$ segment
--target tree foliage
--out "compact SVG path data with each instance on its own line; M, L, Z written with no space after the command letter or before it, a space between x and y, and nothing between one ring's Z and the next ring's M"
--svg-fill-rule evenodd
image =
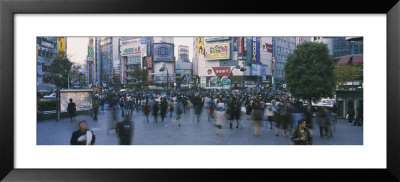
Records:
M359 76L361 69L362 71L363 65L361 64L350 64L352 63L339 66L341 65L335 65L334 71L337 83L338 84L342 84L349 81L360 80L360 76Z
M285 80L287 83L287 89L291 92L292 96L308 100L318 100L324 97L332 97L335 87L334 62L333 58L329 54L328 46L322 43L310 42L306 42L297 46L297 48L293 53L288 55L286 64L284 68L285 74Z
M136 82L140 82L145 83L147 80L147 71L139 68L135 68L130 74L129 72L129 76L133 78L133 80L136 80Z
M53 61L49 68L50 76L51 79L56 86L60 88L66 88L68 85L68 74L70 73L72 65L72 61L71 63L68 58L64 57L56 57Z

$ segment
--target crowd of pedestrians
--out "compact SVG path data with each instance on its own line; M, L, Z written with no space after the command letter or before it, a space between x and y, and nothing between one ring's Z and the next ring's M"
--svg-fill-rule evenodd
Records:
M284 136L289 136L294 145L312 145L313 131L316 125L319 130L319 136L329 138L335 136L336 120L336 105L332 108L322 107L317 107L311 108L306 104L286 94L282 95L262 95L247 93L218 92L196 93L178 93L157 97L152 95L130 94L114 92L106 93L96 94L93 106L94 116L93 120L97 121L99 108L104 112L106 103L113 116L109 121L107 133L114 130L119 134L121 145L128 145L132 143L131 139L134 131L134 126L131 119L135 112L142 112L145 116L145 122L164 122L168 115L171 119L174 113L177 127L179 127L189 120L193 122L202 122L199 117L206 109L207 115L207 121L212 122L216 129L216 135L223 135L222 129L225 125L231 129L240 128L243 120L251 122L255 136L259 136L264 123L267 129L275 129L275 137ZM74 132L71 140L71 144L85 144L85 142L76 142L75 139L84 129ZM188 117L182 118L182 114L192 115L192 118ZM353 120L354 115L349 114L349 122ZM118 121L118 113L123 119L123 121ZM354 122L358 125L362 124L362 120ZM72 122L74 119L74 115L70 114ZM148 118L152 115L152 119Z

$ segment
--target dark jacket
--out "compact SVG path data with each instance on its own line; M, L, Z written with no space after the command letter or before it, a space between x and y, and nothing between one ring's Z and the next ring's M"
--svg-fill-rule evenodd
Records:
M94 145L96 137L95 136L94 132L92 130L86 129L86 132L85 133L81 133L80 130L75 131L73 132L70 140L70 144L73 145L86 145L86 139L82 141L78 141L78 139L82 136L86 135L87 130L88 131L91 131L93 135L92 136L91 144Z
M74 102L70 102L70 104L69 102L67 108L68 112L72 112L76 111L76 104Z
M293 132L291 137L291 141L294 142L295 145L312 145L312 136L308 129L305 128L304 131L305 136L305 140L303 142L301 139L302 135L298 127L297 127L295 131Z
M130 145L131 143L132 136L134 129L133 123L129 121L125 121L118 123L118 133L120 140L120 144L123 145Z

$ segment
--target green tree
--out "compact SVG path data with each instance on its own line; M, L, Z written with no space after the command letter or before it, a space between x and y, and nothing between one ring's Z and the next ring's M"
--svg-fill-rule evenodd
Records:
M310 42L306 42L297 46L297 49L293 53L288 55L286 64L284 68L285 74L285 80L287 83L287 88L294 97L304 99L308 101L310 108L312 100L318 100L324 97L332 97L334 92L335 85L334 64L333 58L329 54L328 46L322 43Z
M347 63L349 64L341 65L335 65L334 71L337 83L338 84L343 84L346 82L357 80L359 80L361 79L359 75L360 71L362 70L363 66L362 64L357 64Z
M56 57L53 61L49 68L50 76L50 77L55 85L59 88L66 88L68 85L68 74L70 73L72 65L72 61L71 63L68 58L64 57Z

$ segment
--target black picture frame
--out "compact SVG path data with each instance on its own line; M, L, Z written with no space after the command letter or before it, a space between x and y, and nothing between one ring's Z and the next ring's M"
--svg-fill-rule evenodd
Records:
M26 0L22 1L0 0L0 9L0 101L0 179L7 181L149 181L197 181L224 180L230 178L247 181L251 178L264 179L274 179L281 181L295 180L300 181L359 181L363 180L382 181L400 181L400 155L399 147L400 141L399 106L400 100L398 96L399 91L400 65L399 29L400 5L397 0L380 1L345 0L327 1L309 0L301 1L285 0L257 2L253 0L245 1L235 1L222 0L216 1L208 0L191 2L181 0L163 1L159 0L135 1L122 0L118 1L108 0L95 1L91 0ZM387 99L387 169L271 169L218 169L114 169L103 169L99 170L85 169L63 169L59 170L51 169L14 169L14 100L15 96L14 82L14 14L36 14L39 13L85 14L92 13L286 13L346 13L350 14L361 13L387 14L387 98L376 98L380 99ZM379 121L374 121L377 125Z

